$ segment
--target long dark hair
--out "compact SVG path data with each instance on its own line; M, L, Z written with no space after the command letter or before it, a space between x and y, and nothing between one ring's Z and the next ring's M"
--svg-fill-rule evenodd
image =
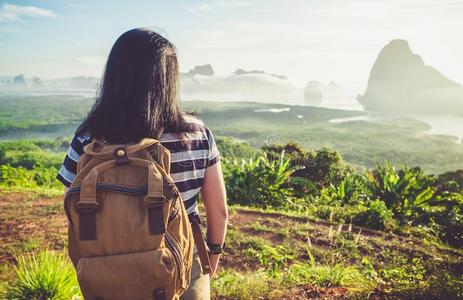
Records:
M189 132L188 123L184 120L178 97L178 87L179 71L178 62L174 45L161 35L149 29L137 28L126 32L119 37L111 49L97 95L96 102L86 118L76 131L77 135L87 134L95 138L103 139L112 144L119 144L136 142L145 137L157 138L158 130L162 127L174 132Z

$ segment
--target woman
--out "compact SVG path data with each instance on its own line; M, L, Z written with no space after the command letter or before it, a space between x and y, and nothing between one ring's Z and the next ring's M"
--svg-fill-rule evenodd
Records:
M171 176L180 192L188 214L198 215L197 202L199 192L204 202L207 221L207 241L211 248L217 248L213 252L218 253L224 242L227 220L226 198L219 153L211 131L196 117L183 113L180 108L178 98L179 69L174 45L156 32L146 29L135 29L122 34L115 43L109 55L96 102L88 116L77 130L63 164L57 177L65 186L65 193L75 177L77 163L85 145L94 137L111 144L124 144L135 143L145 137L155 138L159 132L159 128L164 128L160 140L161 144L171 152ZM180 299L210 299L210 278L217 269L220 254L210 254L212 272L208 275L202 275L198 255L195 253L190 285Z

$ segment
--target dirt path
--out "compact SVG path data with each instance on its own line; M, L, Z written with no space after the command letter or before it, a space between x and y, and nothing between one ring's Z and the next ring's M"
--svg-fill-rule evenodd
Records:
M251 272L261 267L255 259L246 254L247 246L241 241L255 238L263 240L274 246L293 242L304 243L309 243L321 253L327 253L336 252L341 248L333 242L333 237L340 232L348 232L349 225L340 226L323 220L313 220L305 217L295 216L289 216L284 213L267 213L257 210L235 207L231 210L229 222L230 227L236 236L228 238L232 245L227 251L226 255L222 257L221 268L241 272ZM62 201L63 197L41 198L34 199L27 193L0 193L0 265L8 263L15 263L18 255L38 251L45 248L60 250L65 249L67 240L66 231L67 224ZM419 239L412 237L404 237L379 231L353 226L351 234L355 236L361 231L359 239L369 245L371 252L375 255L385 249L399 251L411 257L418 254L425 257L437 252L444 256L463 257L460 253L451 249L439 249L433 246L425 246ZM309 285L291 287L287 292L288 297L283 299L347 299L348 291L344 288L338 287L322 288ZM12 274L0 274L0 280L8 280ZM297 260L308 260L307 254L301 253ZM389 299L381 297L378 290L378 296L369 299Z
M0 263L7 262L14 262L17 253L31 252L39 248L47 247L53 249L63 249L66 241L66 220L64 212L61 205L62 197L33 199L29 195L22 193L2 193L0 197Z

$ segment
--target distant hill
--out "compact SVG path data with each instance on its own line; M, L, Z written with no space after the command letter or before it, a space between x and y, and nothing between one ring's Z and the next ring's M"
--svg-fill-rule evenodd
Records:
M321 84L317 81L311 81L306 84L304 92L304 103L308 105L320 105L323 99L323 96Z
M80 76L59 78L49 79L45 79L35 76L30 77L26 77L22 74L15 76L0 76L0 86L8 89L17 90L31 90L42 89L44 88L49 90L52 89L76 89L95 90L100 82L100 79L95 77L89 76Z
M42 79L38 77L33 77L31 78L32 84L32 86L35 87L43 87L44 85L44 83Z
M190 99L215 100L257 101L264 100L270 102L301 103L302 91L291 84L284 75L274 74L258 70L247 71L242 69L238 69L230 75L215 75L212 66L207 65L197 66L192 70L187 73L181 73L181 91L183 96Z
M330 81L328 85L328 87L331 91L335 91L338 92L342 91L342 87L338 84L336 82Z
M26 86L26 84L25 79L23 74L22 74L15 76L13 79L12 85L13 84L15 86Z
M89 76L77 76L73 77L67 78L62 78L52 79L45 81L45 85L51 87L62 88L85 89L96 89L99 83L100 79L95 77Z
M392 41L382 49L376 60L371 71L367 88L364 94L358 97L359 102L368 110L414 113L453 115L463 115L463 86L447 78L437 70L432 67L426 65L420 56L412 52L407 41L398 39Z
M284 75L277 74L267 73L261 70L255 70L247 71L239 68L234 72L233 73L233 74L238 76L242 75L251 74L260 74L265 75L265 74L281 79L286 79L288 78Z
M212 76L214 75L214 71L211 65L210 64L206 64L204 65L200 65L196 66L187 73L185 73L182 75L191 76L199 75L206 76Z

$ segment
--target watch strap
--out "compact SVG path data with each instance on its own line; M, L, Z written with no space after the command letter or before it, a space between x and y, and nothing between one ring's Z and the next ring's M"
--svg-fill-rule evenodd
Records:
M207 245L209 249L209 253L212 254L219 254L223 253L223 251L225 247L225 242L223 245L210 243L211 242L207 242Z

